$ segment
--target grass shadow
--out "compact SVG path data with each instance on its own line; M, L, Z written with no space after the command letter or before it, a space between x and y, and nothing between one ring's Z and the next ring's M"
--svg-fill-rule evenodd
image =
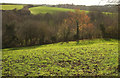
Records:
M27 46L23 47L25 46L21 47L8 48L7 49L6 51L17 50L23 50L24 49L25 50L30 49L34 49L39 47L43 45L38 45L34 46Z
M112 40L108 38L104 38L105 41L110 41Z
M77 40L76 43L76 45L79 45L79 40Z

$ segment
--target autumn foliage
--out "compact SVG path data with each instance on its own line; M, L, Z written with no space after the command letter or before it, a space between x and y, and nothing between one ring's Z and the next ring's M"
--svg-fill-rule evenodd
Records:
M94 11L87 13L78 9L77 9L73 12L62 12L54 14L46 13L48 14L31 15L33 14L26 14L23 10L20 12L16 10L6 11L2 11L2 40L3 38L2 44L3 42L2 47L5 48L14 47L25 46L40 45L53 43L62 42L67 42L72 40L76 40L76 41L84 39L88 39L103 38L118 38L118 18L117 14L113 14L109 15L104 14L98 11Z
M93 25L90 21L90 19L87 14L83 11L82 12L78 9L76 9L75 12L69 12L68 16L69 14L68 18L64 19L64 21L62 25L64 29L64 33L63 34L64 36L69 35L70 35L70 32L74 33L74 37L77 39L81 39L79 38L82 37L84 31L86 34L89 30L90 33L91 31L92 30L94 26ZM64 37L65 39L68 37ZM81 32L81 36L80 34Z

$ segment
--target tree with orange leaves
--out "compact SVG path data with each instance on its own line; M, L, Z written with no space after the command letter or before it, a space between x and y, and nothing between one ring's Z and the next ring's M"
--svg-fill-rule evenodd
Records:
M70 27L72 30L76 30L76 39L79 40L79 35L80 37L79 32L81 31L85 28L91 28L94 26L92 25L94 24L90 23L90 19L87 14L83 11L82 12L78 9L76 9L75 12L69 12L69 17L65 19L64 18L64 23L62 24L68 28ZM69 28L69 30L70 30L70 29Z

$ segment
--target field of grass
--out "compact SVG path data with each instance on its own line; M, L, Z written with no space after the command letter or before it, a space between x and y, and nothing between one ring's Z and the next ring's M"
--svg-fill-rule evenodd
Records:
M80 40L78 44L74 41L72 41L68 43L61 43L63 42L58 43L45 45L28 47L15 48L11 48L3 49L2 56L2 72L3 76L9 75L10 76L43 76L41 75L48 76L65 76L65 75L69 76L78 75L87 76L104 75L115 76L119 73L117 73L118 59L118 41L113 39L108 40L100 39L97 39L93 40Z
M23 8L23 5L0 5L1 9L0 7L0 10L12 10L16 8L18 10Z
M53 13L51 14L58 12L63 12L72 11L73 12L75 10L71 9L62 8L52 7L40 6L38 7L33 7L28 9L30 10L32 14L37 14L44 13L42 14L49 13Z
M66 12L70 11L74 12L74 9L61 8L53 7L41 6L37 6L39 7L33 7L28 9L32 12L31 13L36 15L37 14L43 13L42 14L48 13L52 13L53 15L53 13L62 12ZM22 9L24 5L0 5L0 10L12 10L16 8L17 10ZM111 14L113 13L107 12L101 12L104 14ZM87 11L83 10L87 13L89 13L89 11ZM81 11L83 11L82 9ZM2 7L1 8L1 6L2 6Z

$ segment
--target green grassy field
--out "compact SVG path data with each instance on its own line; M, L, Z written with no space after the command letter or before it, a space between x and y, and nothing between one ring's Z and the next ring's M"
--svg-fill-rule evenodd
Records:
M54 7L40 6L36 7L33 7L28 9L32 12L31 13L36 15L37 14L43 13L41 14L52 13L50 14L61 12L68 12L69 11L74 12L76 10L72 9L60 8ZM107 12L103 12L101 13L108 15L106 14L110 14L110 15L114 13ZM90 11L83 10L80 10L81 12L84 11L86 11L84 12L88 14Z
M61 43L63 42L58 43L45 45L28 47L15 48L11 48L3 49L2 56L2 65L3 67L2 72L3 76L7 75L16 76L26 76L24 75L33 76L42 76L42 75L46 76L50 75L51 76L65 76L65 75L69 76L78 75L87 76L104 75L115 76L119 73L117 73L118 59L118 41L113 39L108 40L100 39L97 39L93 40L80 40L78 44L74 41L72 41L68 43Z
M23 8L23 5L0 5L1 9L0 7L0 10L12 10L16 8L18 10Z
M53 7L48 7L44 6L41 6L37 7L33 7L28 9L32 12L31 13L36 15L37 14L43 13L41 14L52 13L50 14L61 12L70 12L68 11L74 12L76 10L72 9L61 8ZM89 13L89 11L84 11L87 13ZM82 9L81 11L83 11Z
M48 13L52 13L53 15L53 13L62 12L66 12L70 11L74 12L74 9L61 8L53 7L41 6L37 6L39 7L33 7L28 9L32 12L31 13L36 15L37 14L43 13L42 14ZM17 10L22 9L24 5L0 5L0 10L12 10L16 8ZM111 14L113 13L107 12L101 12L104 14ZM82 10L80 11L85 11L85 13L89 13L89 11ZM2 6L2 7L1 8L1 6Z
M62 12L75 11L72 9L68 9L62 8L52 7L41 6L37 7L33 7L28 9L30 10L32 14L38 14L43 13L43 14L47 13L51 13L54 14L52 13Z

